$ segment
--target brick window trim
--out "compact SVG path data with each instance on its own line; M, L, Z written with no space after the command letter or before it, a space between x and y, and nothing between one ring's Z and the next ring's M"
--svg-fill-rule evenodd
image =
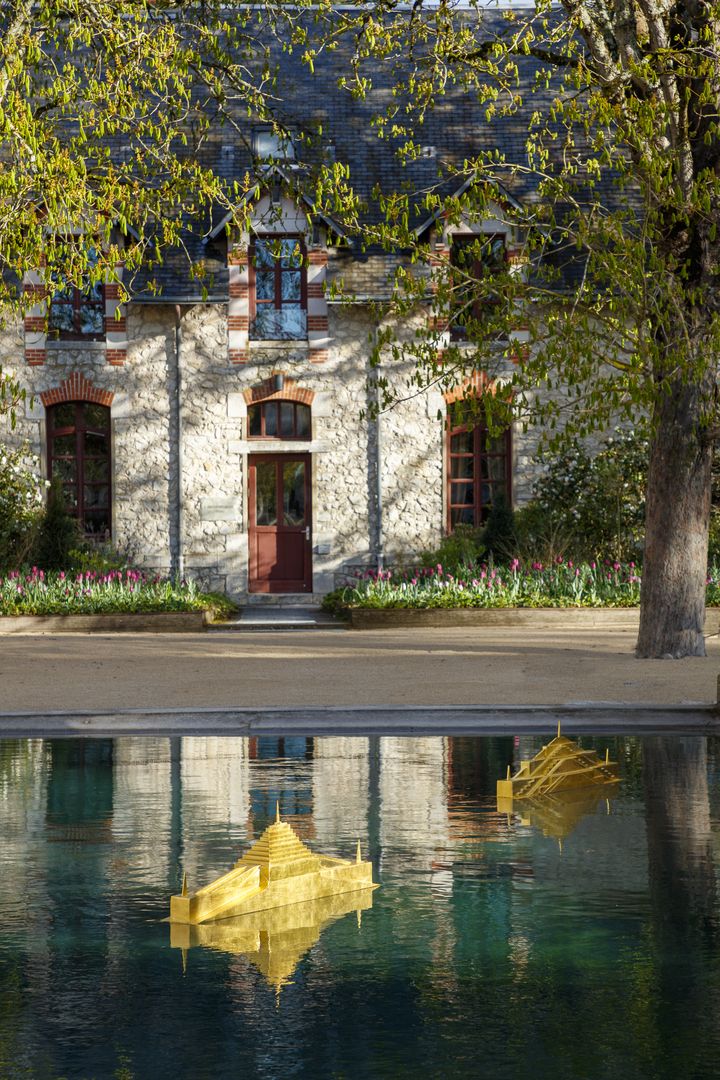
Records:
M39 395L42 403L45 408L64 402L81 401L86 401L110 407L114 398L114 392L100 389L79 372L75 372L56 387L42 392Z
M298 386L295 380L284 376L283 390L274 390L274 378L272 374L261 383L244 391L243 394L245 401L248 405L271 400L282 400L299 402L311 406L315 396L314 391Z
M446 405L450 405L462 400L481 396L486 393L497 393L498 384L490 380L485 372L475 372L461 383L445 392L443 395Z

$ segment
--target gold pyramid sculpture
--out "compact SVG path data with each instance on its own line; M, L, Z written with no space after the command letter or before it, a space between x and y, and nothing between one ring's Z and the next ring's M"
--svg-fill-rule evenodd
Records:
M577 789L601 787L619 783L617 762L610 762L608 750L603 761L594 750L583 750L572 740L562 735L559 722L557 736L546 745L530 760L523 760L515 775L511 776L509 767L506 779L497 781L498 812L511 812L513 800L525 800L563 793Z
M253 963L272 987L278 991L289 982L299 961L315 945L326 926L352 912L356 912L359 922L362 912L372 907L373 887L366 887L356 891L308 900L283 907L252 912L235 918L222 919L200 925L170 923L170 946L184 952L194 947L203 947L235 955L243 955Z
M170 923L200 924L358 890L377 887L372 880L372 864L361 859L359 841L355 861L314 854L300 839L288 823L281 821L278 807L275 822L267 827L256 843L236 863L231 871L190 895L184 882L182 895L170 897Z

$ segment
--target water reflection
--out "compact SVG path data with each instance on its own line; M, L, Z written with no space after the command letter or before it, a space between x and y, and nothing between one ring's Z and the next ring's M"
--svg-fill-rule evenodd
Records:
M367 888L350 893L326 897L211 923L197 925L177 923L170 923L170 947L186 952L193 947L206 947L226 953L243 955L252 962L276 991L289 983L300 960L318 941L323 930L334 921L354 911L360 929L362 912L372 908L373 888Z
M622 785L611 803L575 806L570 829L555 807L536 807L525 817L497 813L494 783L547 739L514 738L150 739L0 742L0 1077L211 1077L399 1077L588 1078L712 1077L717 1072L720 976L715 852L720 835L720 763L714 738L610 739L610 755L620 763ZM274 817L276 800L292 827L318 850L343 857L360 840L382 885L361 920L337 913L284 928L257 924L255 937L190 941L186 976L162 919L185 871L193 883L219 877ZM274 986L290 978L276 1008ZM583 742L604 752L607 740Z

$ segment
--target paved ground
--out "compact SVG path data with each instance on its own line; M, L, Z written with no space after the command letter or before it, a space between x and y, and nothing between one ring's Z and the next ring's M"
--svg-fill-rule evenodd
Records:
M126 708L281 707L397 705L550 705L574 702L643 702L661 705L715 702L720 653L717 635L708 639L708 658L673 661L637 661L633 655L633 632L580 631L533 634L526 631L476 629L384 631L315 630L249 634L83 635L12 636L0 639L0 713L58 710L110 710Z

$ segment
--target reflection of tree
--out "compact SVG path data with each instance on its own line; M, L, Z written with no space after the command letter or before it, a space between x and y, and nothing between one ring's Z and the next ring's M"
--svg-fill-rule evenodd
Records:
M666 1075L701 1076L716 1050L718 1033L712 1021L718 998L717 978L712 971L712 945L716 930L716 895L707 776L707 745L704 737L672 737L647 739L643 746L649 882L652 925L656 948L656 1030L659 1056L666 1062ZM698 1026L703 1016L707 1018L701 1031Z
M645 739L643 773L645 790L650 893L656 930L673 936L714 929L716 920L716 894L707 775L707 746L704 737L674 737Z

